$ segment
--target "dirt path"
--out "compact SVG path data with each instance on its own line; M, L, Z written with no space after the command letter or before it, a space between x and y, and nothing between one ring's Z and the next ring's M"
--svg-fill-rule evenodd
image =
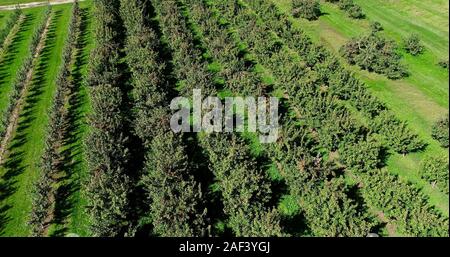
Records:
M52 17L53 16L49 15L48 19L38 45L36 49L35 55L33 57L33 63L30 69L27 74L25 83L23 88L20 93L20 98L17 102L16 106L15 106L9 121L8 124L5 135L2 140L0 146L0 166L3 162L7 151L7 147L18 124L19 119L19 115L22 109L25 98L26 93L31 83L34 71L34 68L36 64L37 58L41 53L44 47Z
M43 6L47 5L48 2L46 1L36 1L38 2L23 3L19 5L21 9L31 8L36 7ZM75 1L73 0L50 0L50 5L58 5L63 4L72 3ZM16 5L7 5L3 6L0 6L0 10L14 10L16 7ZM79 0L79 2L86 1L84 0Z

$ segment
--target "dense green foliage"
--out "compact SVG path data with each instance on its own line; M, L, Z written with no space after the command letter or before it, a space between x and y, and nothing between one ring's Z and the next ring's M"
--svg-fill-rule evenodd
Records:
M394 221L397 227L397 231L400 235L421 236L448 236L448 218L445 218L433 208L429 206L425 196L420 191L409 184L390 174L383 170L374 170L362 176L362 182L365 184L362 190L362 193L368 204L382 210L384 214L389 220Z
M310 20L316 20L321 14L320 5L319 1L315 0L293 0L292 3L292 10L294 17L299 17L304 18Z
M339 152L340 154L339 158L341 162L347 166L351 170L355 172L368 172L372 170L376 169L382 166L383 154L384 154L383 149L379 141L373 137L371 137L366 140L363 140L359 142L355 142L354 144L347 144L342 147Z
M261 169L251 154L250 149L243 140L234 136L220 135L205 135L200 138L200 143L209 159L210 167L214 175L215 184L220 192L223 205L223 212L227 218L227 224L235 236L268 236L281 235L280 218L276 210L266 207L270 199L270 183L267 176ZM179 18L177 22L179 26L178 31L184 31L184 38L191 39L187 41L194 47L193 35L194 31L188 31L195 26L203 37L203 46L214 61L220 63L220 67L227 67L231 69L223 69L214 74L209 70L198 74L203 76L203 83L197 85L206 91L218 81L214 76L221 76L225 82L224 86L236 92L260 92L259 86L246 81L252 81L252 73L244 67L244 60L240 58L239 52L231 36L223 32L221 23L215 19L216 15L206 4L198 1L183 1L190 13L191 28ZM200 51L191 49L190 59L201 60L198 56L203 55ZM165 34L173 39L178 33ZM208 64L202 62L201 67ZM172 48L176 54L177 48ZM178 42L176 39L169 42ZM182 48L181 44L178 49Z
M267 150L272 160L284 178L286 183L302 208L302 213L307 221L309 233L316 236L337 236L364 235L370 231L371 225L370 218L361 213L357 204L347 196L347 190L339 177L326 182L330 177L334 177L339 171L335 163L325 161L321 158L320 145L331 148L335 147L332 141L334 137L341 137L336 134L327 135L330 130L323 130L317 141L313 135L308 135L303 128L288 119L282 121L283 132L278 142ZM279 40L274 41L269 34L266 38L255 36L263 31L267 31L263 24L257 21L257 16L253 15L241 5L236 3L218 3L221 14L230 19L237 30L240 39L250 47L246 50L259 62L271 70L277 79L292 79L280 84L275 82L275 86L287 86L286 91L291 93L287 100L294 112L304 110L304 121L312 119L311 125L316 124L313 119L320 120L310 111L318 107L314 103L322 100L312 93L313 84L299 84L300 78L293 75L303 69L288 59L290 55L283 51ZM336 220L332 220L330 213L340 217ZM309 93L308 97L301 97L301 94ZM279 65L278 60L283 60L283 66ZM284 67L293 67L287 71ZM296 108L303 104L305 108ZM275 42L279 47L272 47ZM332 191L339 188L336 193ZM343 110L338 108L338 112ZM332 203L328 199L333 199Z
M404 154L422 149L426 145L423 141L418 138L418 136L412 133L407 126L407 124L396 119L392 112L384 111L370 122L371 129L375 130L374 131L383 135L385 145L390 146L394 150L399 153Z
M153 230L153 234L161 236L206 236L206 231L205 219L206 213L206 209L202 209L202 205L203 197L200 185L196 183L191 173L194 170L193 165L188 162L187 152L186 148L181 141L179 135L174 135L172 131L156 136L152 142L147 156L146 167L147 174L143 175L142 182L148 195L149 200L148 205L151 206L150 216L152 220Z
M364 237L371 233L392 236L448 236L448 215L427 191L448 195L448 157L429 155L412 175L413 180L407 181L401 172L390 170L392 157L408 161L410 157L419 160L422 153L404 156L412 152L440 149L435 142L424 142L406 122L399 120L385 104L369 92L368 87L340 58L310 38L302 26L315 26L329 19L325 17L311 23L296 18L317 19L321 14L319 1L309 0L279 1L265 0L94 0L81 3L93 7L93 51L84 45L85 19L89 13L75 1L61 58L59 70L48 98L48 117L43 125L41 150L36 158L41 158L34 178L30 180L31 202L27 231L33 236L64 235L73 218L72 213L62 214L72 207L85 214L84 229L87 235L105 237L144 236L181 237L232 236L277 236ZM258 139L261 133L176 133L171 130L171 99L181 96L191 100L192 89L201 89L203 96L276 96L279 100L279 137L274 144L262 144ZM367 70L387 75L390 79L399 79L407 74L395 44L380 35L388 35L388 22L384 33L381 23L343 19L347 22L369 25L373 33L350 41L340 50L346 60ZM41 35L51 20L47 45L53 35L53 27L58 25L58 12L50 12L50 6L31 38L30 54L19 71L0 129L1 137L25 99L27 104L38 82L28 92L24 91L31 76L39 75L43 58L36 48L46 38ZM354 0L328 0L357 20L365 16ZM432 137L448 148L448 117L433 125ZM72 128L86 122L86 137L74 137ZM81 206L70 207L72 190L80 193ZM87 166L85 176L72 172L72 165ZM407 51L421 51L419 41L411 40ZM74 158L72 144L82 138L84 146L74 143L82 155ZM86 56L87 75L79 71L83 52ZM324 3L324 10L345 15L336 8ZM86 101L87 110L80 111L79 101ZM77 185L69 185L69 177L76 177ZM78 98L84 89L86 83L86 99ZM200 124L191 116L191 128ZM52 48L44 44L43 53ZM235 118L247 121L247 116Z
M93 235L100 236L117 236L123 233L128 224L127 213L129 207L128 202L128 197L130 189L130 181L125 172L124 166L129 157L129 152L125 145L127 138L125 138L121 130L123 125L123 114L120 108L123 101L123 96L119 88L108 85L96 85L90 92L93 111L90 118L92 129L91 133L86 141L88 158L88 163L91 171L89 184L88 185L89 213L91 217L91 231Z
M445 117L436 121L432 128L432 137L439 142L442 147L448 147L449 145L449 120L448 116Z
M353 0L326 0L327 2L336 3L339 7L340 9L345 11L348 15L350 17L356 19L360 19L365 18L365 16L363 12L361 7L359 5L355 4Z
M354 121L348 121L343 123L355 124L351 126L347 125L347 132L335 138L334 142L339 146L339 158L347 167L347 171L356 172L361 179L360 187L370 205L391 214L391 208L371 198L383 194L384 203L401 199L409 199L408 193L404 194L402 192L414 192L424 199L423 195L411 185L404 183L398 183L395 187L400 192L393 191L389 194L384 194L384 189L367 184L376 181L385 181L382 183L397 183L397 178L385 172L381 172L378 168L383 165L384 147L388 147L400 152L420 149L424 145L404 124L393 117L378 100L371 96L362 88L362 84L346 71L341 69L337 62L333 62L322 49L318 55L318 49L313 47L304 34L293 26L289 26L289 20L278 11L276 6L266 1L245 1L256 10L259 15L265 17L264 23L255 23L259 26L262 26L261 31L267 31L266 25L276 31L279 37L275 39L278 47L261 49L261 60L267 60L265 56L270 53L273 58L284 52L279 46L281 37L289 48L296 49L301 56L305 56L305 62L310 64L318 74L306 76L311 82L319 80L308 86L304 85L284 91L289 93L288 101L297 104L302 101L306 102L313 96L312 85L316 84L319 95L334 94L342 100L346 100L370 120L383 120L386 124L388 129L383 129L377 126L383 122L369 124L368 130L381 134L381 143L377 138L370 135L366 129L358 129ZM411 211L413 215L400 221L396 221L396 216L392 214L392 218L400 228L401 233L416 235L431 235L445 234L445 228L448 224L448 220L439 215L433 208L428 207L426 200L417 202L413 200L408 200L408 204L395 207L395 212L403 211L407 212ZM320 128L327 127L325 122L328 116L326 110L337 109L323 104L328 101L319 101L317 99L308 106L323 105L310 117L304 115L304 111L310 108L294 108L294 113L290 116L303 118L301 124L307 124L312 117L320 118ZM303 147L299 146L300 139L296 139L292 136L281 136L280 140L293 138L294 145L279 151L279 156L284 158L301 149L313 149L321 143L312 143L310 147ZM262 38L256 43L247 43L257 48L265 45L270 46L274 39ZM420 216L429 219L439 221L430 225L418 226ZM311 137L321 141L326 140L329 132L317 135L314 129ZM291 167L308 167L305 157L298 157L293 160L303 160L301 166L293 162ZM294 76L278 76L285 79L278 85L286 85ZM277 62L273 62L272 66L268 66L274 74L278 73ZM292 92L302 95L302 91L311 92L306 96L295 98ZM281 55L285 67L289 67L287 59L288 55ZM252 34L247 31L239 35L252 38ZM254 29L254 24L247 20L244 24L249 24L249 29ZM314 54L316 62L309 61L308 57ZM331 119L333 126L339 124L337 119ZM305 136L297 132L298 137L305 141ZM287 164L283 163L277 167L286 169ZM329 89L325 87L324 81L330 83ZM358 220L358 215L353 214L349 216ZM319 72L325 72L323 77L318 76ZM313 213L314 220L318 217L317 213ZM309 172L308 174L320 174L320 172ZM352 234L351 230L340 230ZM291 190L300 186L290 186ZM283 70L279 74L284 74L288 71ZM273 54L274 49L280 54ZM314 153L310 156L321 156ZM343 116L335 116L341 120ZM333 174L338 174L339 168ZM288 173L281 170L282 174ZM270 48L272 52L266 52ZM282 128L286 128L284 122ZM253 40L258 39L253 36ZM302 201L302 206L306 203Z
M87 79L90 87L90 99L92 110L89 120L91 130L85 142L86 146L87 160L90 172L87 186L88 212L90 216L91 233L95 236L117 236L124 235L130 227L129 210L129 199L131 191L130 179L126 169L129 159L129 150L127 146L128 138L124 132L124 128L126 121L124 110L124 95L122 82L123 72L121 68L119 31L120 33L118 10L120 1L94 0L94 16L97 21L94 29L95 39L95 49L91 52L90 65L90 72Z
M420 41L420 39L418 35L416 34L412 34L407 37L403 39L404 49L409 53L415 56L420 54L423 53L424 49L424 47Z
M163 236L198 236L205 235L205 220L206 209L202 211L202 193L199 185L192 176L193 166L188 159L186 147L183 142L181 135L175 135L169 128L169 115L167 93L167 79L163 73L167 62L160 57L161 46L157 35L147 24L144 12L144 1L133 1L123 0L121 4L121 12L128 35L126 42L127 61L132 73L135 121L135 132L143 142L147 150L146 161L141 182L148 197L144 204L149 212L148 216L152 223L154 235ZM157 9L162 12L167 11L164 16L166 20L162 23L175 23L181 17L177 17L169 3L162 3Z
M368 35L352 39L343 46L340 51L343 57L351 64L355 64L363 69L368 71L386 75L389 79L398 79L407 75L407 71L400 62L401 57L397 52L397 46L394 41L389 40L381 36L377 33L372 32Z
M268 209L264 207L269 203L271 195L270 183L267 174L260 170L254 158L251 157L251 153L249 147L241 140L235 136L231 136L224 134L218 134L202 138L201 143L209 157L210 164L215 176L215 180L221 192L224 213L228 216L229 225L236 236L281 236L280 217L275 209Z
M435 187L436 185L439 189L447 194L449 193L449 161L447 157L443 156L431 156L423 160L421 164L421 176Z
M358 19L364 18L365 16L360 6L356 4L355 4L353 0L340 0L338 4L339 8L347 12L347 13L351 18Z

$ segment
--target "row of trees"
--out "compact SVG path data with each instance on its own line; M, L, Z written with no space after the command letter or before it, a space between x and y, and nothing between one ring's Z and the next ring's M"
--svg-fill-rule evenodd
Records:
M120 4L119 0L94 0L94 15L95 23L94 30L95 47L91 53L87 82L89 86L89 96L91 104L91 113L87 119L90 126L90 132L86 139L85 144L89 174L86 185L87 209L90 219L90 231L93 236L121 236L126 234L130 227L130 196L132 189L130 178L127 172L130 156L128 145L129 140L125 131L126 117L125 107L126 91L124 81L124 72L121 59L121 20L119 16L119 10Z
M406 154L412 152L423 149L425 147L425 143L419 139L417 135L411 133L406 123L398 120L391 111L384 110L377 116L369 122L369 127L376 133L383 135L382 141L384 145L389 147L395 151L402 154Z
M209 156L213 171L222 193L225 214L229 215L229 225L237 236L279 236L283 234L280 214L272 205L272 186L266 169L253 157L248 143L236 136L219 134L207 137L209 141L202 140L202 145ZM239 31L235 30L231 21L218 10L216 3L205 1L183 0L190 12L194 27L199 29L202 35L203 46L213 52L213 60L219 62L223 68L218 74L224 79L223 88L241 96L255 96L268 95L271 85L265 82L256 68L257 64L245 44L239 38ZM227 144L232 146L227 148Z
M215 177L215 181L221 193L221 198L223 205L223 211L228 218L227 222L235 236L281 236L283 235L280 223L280 216L276 209L270 206L270 202L272 195L271 185L266 171L261 168L252 155L249 147L247 143L234 134L227 134L219 133L201 137L201 144L209 159L210 165Z
M288 18L277 12L277 7L272 4L265 5L258 2L248 4L261 13L266 17L272 18L270 23L265 24L266 28L262 29L258 32L253 33L253 38L257 38L262 31L270 29L277 32L277 38L273 39L269 34L264 40L259 40L258 44L250 44L262 47L254 47L253 51L260 55L260 62L273 67L268 67L280 80L280 85L288 85L292 81L296 80L304 84L312 84L312 86L305 85L303 91L287 90L285 92L298 92L298 103L302 104L302 108L296 107L303 112L310 112L316 121L315 126L322 130L323 117L329 116L330 112L336 117L347 117L352 116L338 102L342 100L347 101L365 116L369 120L375 122L370 122L368 129L381 135L394 150L403 153L411 152L423 148L423 144L414 133L409 130L404 122L398 121L392 113L386 110L384 104L370 94L364 85L349 72L345 70L335 57L331 55L321 47L315 46L302 31L292 25ZM295 63L295 59L289 55L291 50L295 51L303 58L303 63ZM318 98L323 100L312 101L311 104L318 107L308 107L308 98ZM343 125L349 128L357 126L345 122L346 119L341 118ZM317 92L314 88L313 84L320 85L321 92ZM285 45L286 49L280 49L280 39ZM251 35L251 31L247 30L240 35ZM379 126L379 120L384 120L385 126ZM272 49L273 54L269 56L266 49ZM300 113L304 117L309 117L304 113ZM330 121L330 125L337 121ZM282 66L284 69L275 69ZM323 133L325 137L327 133Z
M381 168L383 165L381 157L383 156L384 148L375 138L368 137L367 140L358 142L354 145L349 145L340 152L340 159L356 176L359 189L368 206L378 209L390 222L395 224L397 234L408 236L448 236L448 219L430 205L429 200L422 192L413 185L392 174ZM448 161L444 159L434 160L429 158L421 167L421 176L432 184L437 184L438 188L445 191L446 182L448 187Z
M251 57L246 51L245 47L236 42L238 35L226 27L227 24L221 24L216 21L220 16L218 12L201 1L197 4L193 4L187 1L189 11L195 27L199 28L203 43L203 48L207 49L208 53L211 58L210 62L219 63L220 68L216 75L224 82L219 85L235 94L245 96L259 96L268 94L268 85L262 82L260 78L254 74L255 64L252 62ZM226 22L224 19L222 22Z
M250 149L245 141L235 135L223 134L200 136L200 143L209 161L209 165L214 175L214 182L213 187L218 189L223 207L221 211L225 214L227 227L231 229L232 233L237 236L260 236L281 235L280 219L277 212L273 209L267 207L270 196L270 184L266 175L252 156ZM189 46L201 48L206 52L210 63L219 63L221 69L216 69L217 75L212 71L208 71L203 75L199 73L204 79L204 83L193 85L206 90L211 86L223 86L228 89L235 88L234 93L240 94L237 88L242 87L238 80L243 75L244 63L243 59L239 57L239 52L236 48L232 37L223 31L215 14L203 2L195 1L180 1L188 12L184 13L188 18L186 23L178 9L177 20L180 27L173 29L185 32L183 37L189 39ZM177 33L166 34L170 42L180 42L173 37ZM201 45L194 46L194 35L197 35ZM196 52L195 48L190 50L201 56L203 52ZM171 47L177 57L176 45ZM216 85L220 81L224 81L222 85ZM192 29L198 28L197 33ZM250 74L247 69L245 74ZM207 59L203 61L207 65Z
M91 134L86 142L89 167L91 172L87 189L92 233L97 236L110 236L131 235L149 224L153 235L164 236L202 236L208 234L208 227L225 215L227 225L235 236L283 235L280 216L273 206L271 183L260 162L254 158L247 142L238 136L229 134L201 135L197 138L172 134L169 128L170 113L167 108L175 82L182 96L187 96L195 88L201 88L207 94L214 94L223 87L237 95L268 94L273 86L286 91L289 113L285 113L282 122L283 131L278 144L270 146L267 152L300 205L311 235L332 236L364 236L377 225L362 203L351 197L353 193L340 176L343 164L360 177L366 199L379 208L390 208L376 201L371 194L365 174L390 180L389 174L379 173L377 168L382 165L384 147L388 147L389 140L380 140L375 131L385 137L398 137L399 152L417 149L416 137L392 116L387 124L398 133L383 130L375 123L366 127L355 121L343 102L352 104L367 117L382 119L387 112L384 106L364 90L364 86L349 73L344 71L335 58L321 48L316 46L275 9L270 10L269 20L263 23L239 1L215 3L208 1L183 0L173 1L152 1L153 9L145 1L95 0L96 34L96 47L92 55L88 80L91 86L90 95L93 111L90 118ZM447 222L427 206L423 212L418 212L424 201L417 207L398 205L413 214L412 218L406 216L401 227L408 234L426 235L431 230L441 232L441 226ZM129 173L129 153L126 126L131 113L133 132L143 144L145 151L145 163L138 182ZM188 147L199 143L208 159L206 164L196 163ZM119 82L125 75L122 60L122 46L131 77L132 94ZM269 85L263 83L257 62L273 72L276 81ZM207 210L204 195L213 198L217 192L223 208ZM216 180L212 184L198 170L208 165ZM437 222L432 228L418 225L419 216ZM161 31L153 24L148 10L155 9ZM415 190L410 184L398 184L399 190ZM251 6L262 7L267 1L248 1ZM160 31L171 53L170 57L160 40ZM122 20L126 33L126 41L121 45ZM413 232L407 224L410 220L419 229ZM394 192L384 198L401 197L405 195ZM130 94L132 109L129 113L126 100ZM140 216L138 228L133 224L135 216ZM141 191L146 193L147 199L138 199ZM388 217L394 220L396 209ZM291 53L296 50L302 58Z
M281 125L283 130L277 143L266 150L282 175L290 189L291 194L295 196L305 218L310 234L317 236L365 236L370 230L372 226L369 216L360 211L360 206L347 196L348 189L337 175L340 171L337 164L332 161L328 162L324 158L323 148L332 149L337 138L341 138L345 131L341 129L340 125L345 123L346 118L341 119L344 123L336 119L332 122L336 129L331 132L332 124L324 125L328 115L333 112L339 113L343 110L336 105L327 106L330 100L322 97L312 92L317 89L317 85L302 80L303 76L311 80L311 75L296 61L280 40L267 33L270 29L249 9L235 1L217 4L222 16L229 19L243 42L249 46L248 51L253 54L258 62L272 72L276 80L274 87L290 93L286 100L291 113L286 114ZM318 132L319 124L326 128ZM327 154L332 150L326 150ZM332 212L334 217L329 216ZM323 113L321 117L316 116Z
M148 25L149 16L143 11L148 7L144 1L136 0L122 0L120 12L127 32L125 48L127 54L126 60L132 76L132 95L134 103L134 132L142 140L146 153L146 159L140 183L148 197L143 202L144 212L141 218L140 225L147 224L148 219L152 226L152 234L158 236L206 236L206 210L204 206L201 187L194 179L193 174L195 170L193 165L188 158L187 151L181 134L174 134L170 129L169 97L170 87L166 74L168 61L161 56L162 47L158 33ZM161 23L167 26L165 30L173 39L177 38L176 25L182 19L174 10L175 6L168 1L158 1L155 5L157 13L161 13ZM177 57L193 58L187 51L181 55L173 54ZM176 51L182 51L187 50L177 45ZM174 64L182 60L174 59Z
M28 54L23 61L16 75L16 77L13 83L12 90L8 98L8 102L6 106L6 110L3 114L0 124L0 138L6 137L7 129L13 130L13 127L18 119L18 114L20 110L21 99L23 99L27 84L31 78L34 61L38 54L40 53L38 48L39 44L44 42L45 35L44 30L48 27L51 11L50 5L45 11L45 13L40 23L32 34L32 38L31 42L29 46L29 50Z
M40 175L33 188L32 209L29 221L33 236L45 236L46 228L50 223L54 208L57 178L63 170L62 163L63 158L62 153L62 148L67 128L68 116L67 106L72 87L71 76L71 71L73 62L74 54L77 48L78 37L80 32L80 10L78 1L75 1L72 8L71 18L68 29L68 35L66 39L62 54L62 60L59 72L56 81L56 91L53 98L53 103L49 113L49 118L46 136L44 151L41 158L40 169Z
M0 29L0 49L3 49L5 41L10 34L14 26L18 23L20 18L22 17L22 13L21 9L16 8L14 11L8 18L5 25Z
M448 218L446 218L428 203L428 198L416 188L412 185L391 174L387 171L383 169L377 169L371 171L364 175L360 175L363 186L361 189L362 194L368 205L383 211L385 217L391 221L395 222L396 230L399 235L409 236L440 237L445 237L449 234L448 229L449 223Z
M341 68L337 63L330 60L326 53L317 54L317 49L306 43L302 45L303 41L300 33L295 33L292 26L286 25L288 21L281 13L277 12L276 7L266 2L267 5L255 2L247 1L260 15L266 17L265 24L275 30L290 48L297 50L305 56L305 63L308 64L308 55L312 54L322 57L320 61L312 65L312 70L318 73L305 72L303 76L312 81L311 85L304 84L296 90L292 88L286 92L307 92L297 99L297 103L301 103L302 99L314 98L317 109L312 117L318 119L321 128L328 127L326 120L334 121L337 131L342 130L339 126L339 120L343 121L347 128L344 134L334 138L333 142L338 145L339 153L339 160L345 164L348 170L361 173L366 172L372 172L371 176L377 175L382 177L376 179L393 179L384 177L387 173L377 173L383 159L384 145L390 146L383 140L379 140L377 135L358 125L352 120L339 115L335 116L329 114L328 109L334 110L339 108L339 104L331 100L320 101L313 95L324 95L329 94L337 96L355 106L369 117L376 118L389 122L385 128L398 129L399 135L394 134L392 138L398 137L398 142L393 146L398 146L398 151L402 152L406 148L415 149L424 145L417 143L417 136L412 135L403 123L399 123L394 117L390 117L382 104L362 90L359 82ZM421 214L431 219L436 218L443 221L431 226L431 230L441 231L446 222L431 208L427 207L425 212ZM304 107L294 111L294 115L301 118L305 117L304 112L309 107ZM267 66L277 75L277 66L284 67L292 66L274 62L277 65ZM411 184L401 184L403 191L415 190ZM314 137L320 142L325 135L332 134L332 130ZM420 231L421 235L428 235L430 229L422 226ZM256 46L264 46L264 41L271 40L267 38L258 43L251 43ZM379 132L385 137L392 132L392 130ZM415 203L411 203L410 210L415 211L417 207ZM376 130L384 122L379 122L372 130ZM393 197L407 197L399 192ZM249 31L239 34L244 36L251 35ZM353 92L344 87L352 87L357 90ZM370 191L371 187L365 187L361 190ZM295 41L288 42L292 35ZM267 53L267 49L263 49L260 53ZM386 196L385 200L389 201L391 197ZM294 97L290 94L288 102ZM300 124L308 124L307 120ZM269 30L264 28L260 32ZM261 61L265 56L261 54ZM280 60L287 60L285 56ZM281 75L285 71L279 71ZM326 82L330 82L328 88Z

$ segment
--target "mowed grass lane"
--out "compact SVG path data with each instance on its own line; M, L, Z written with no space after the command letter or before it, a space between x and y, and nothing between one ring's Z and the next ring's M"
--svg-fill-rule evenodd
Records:
M387 166L390 171L415 184L425 192L430 198L430 203L436 206L447 216L449 212L448 196L430 185L420 178L420 161L430 155L448 155L447 150L442 148L431 137L431 128L435 121L448 113L448 71L437 66L438 61L447 57L448 48L442 46L441 41L448 42L448 11L445 15L442 10L448 9L448 2L435 0L427 7L435 13L442 13L435 16L431 15L415 16L411 6L417 5L415 0L391 1L355 1L362 6L367 19L359 20L351 19L334 4L321 2L323 15L316 21L309 21L302 19L295 19L295 23L303 29L313 40L326 46L338 56L339 48L353 37L363 35L370 32L370 21L379 21L384 28L383 35L396 41L400 46L402 37L414 32L420 36L427 48L426 52L422 56L414 57L401 50L403 60L411 74L408 78L396 81L390 80L383 76L361 70L355 66L348 66L353 72L367 84L373 93L388 105L396 114L399 119L407 121L412 130L429 144L426 151L405 156L393 154L388 161ZM274 0L285 13L290 13L291 7L291 0ZM438 24L445 24L442 26L429 26L429 23Z
M39 164L44 144L47 123L48 121L48 111L51 106L55 88L55 82L61 61L61 56L64 43L66 38L71 6L69 5L61 5L53 7L52 20L50 28L43 52L39 58L38 63L34 71L32 84L26 98L26 103L20 117L18 129L10 146L11 155L4 166L0 171L0 175L3 175L4 179L15 180L14 190L10 196L3 200L9 207L4 210L8 221L4 224L3 235L8 236L26 236L30 233L27 223L31 207L31 193L33 189L33 184L37 178L40 171ZM38 8L42 12L45 8Z
M417 33L420 37L426 49L425 54L418 56L413 56L402 51L406 63L411 74L412 75L404 80L410 85L415 86L441 106L448 108L448 99L449 93L448 74L447 70L438 67L437 64L440 60L448 60L448 56L449 52L448 47L449 40L448 27L448 1L430 0L425 4L420 1L410 0L406 1L404 0L395 2L374 0L375 1L356 1L361 5L367 16L371 20L379 20L385 28L384 33L390 38L392 38L401 43L403 38L413 33ZM429 10L423 9L423 5L428 5L429 1Z

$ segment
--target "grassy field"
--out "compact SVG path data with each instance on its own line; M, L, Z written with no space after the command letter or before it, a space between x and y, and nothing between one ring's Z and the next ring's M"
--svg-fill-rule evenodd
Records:
M363 71L355 67L349 67L366 83L373 93L386 103L397 115L400 119L408 121L411 128L424 140L429 144L424 152L416 153L405 156L394 154L389 159L387 168L393 173L398 174L403 178L414 183L430 197L430 202L437 207L447 216L449 212L448 196L436 189L420 178L420 161L427 156L441 154L449 156L447 150L440 147L431 137L431 127L436 120L448 113L448 98L449 94L448 71L437 66L437 61L448 58L448 2L437 0L429 1L425 8L419 10L419 7L426 5L419 1L412 1L416 7L412 7L411 1L387 1L375 0L371 1L354 1L360 4L368 19L356 20L350 18L334 4L321 2L323 15L316 21L309 21L302 19L297 19L297 24L310 35L313 40L321 43L338 55L339 48L346 42L353 37L366 34L370 31L370 21L379 21L384 28L383 35L396 41L400 46L402 38L414 32L419 35L427 49L423 55L416 57L412 56L401 50L401 53L410 73L409 77L395 81L387 79L383 76ZM290 12L291 0L274 1L286 12Z
M2 29L3 28L6 21L8 19L9 13L5 12L4 13L0 13L0 29Z
M38 175L39 170L38 166L44 145L46 126L48 119L47 113L51 105L55 87L55 81L61 60L61 54L67 32L67 27L70 15L70 5L56 6L53 8L52 19L50 27L43 51L39 58L37 66L34 71L32 84L28 93L23 111L20 115L19 124L10 147L10 155L6 163L0 172L5 180L14 181L14 188L12 194L3 202L9 207L4 210L5 215L8 220L2 231L5 236L27 236L29 232L27 225L28 216L31 208L31 202L30 195L32 186ZM33 12L42 12L44 8L33 9Z

